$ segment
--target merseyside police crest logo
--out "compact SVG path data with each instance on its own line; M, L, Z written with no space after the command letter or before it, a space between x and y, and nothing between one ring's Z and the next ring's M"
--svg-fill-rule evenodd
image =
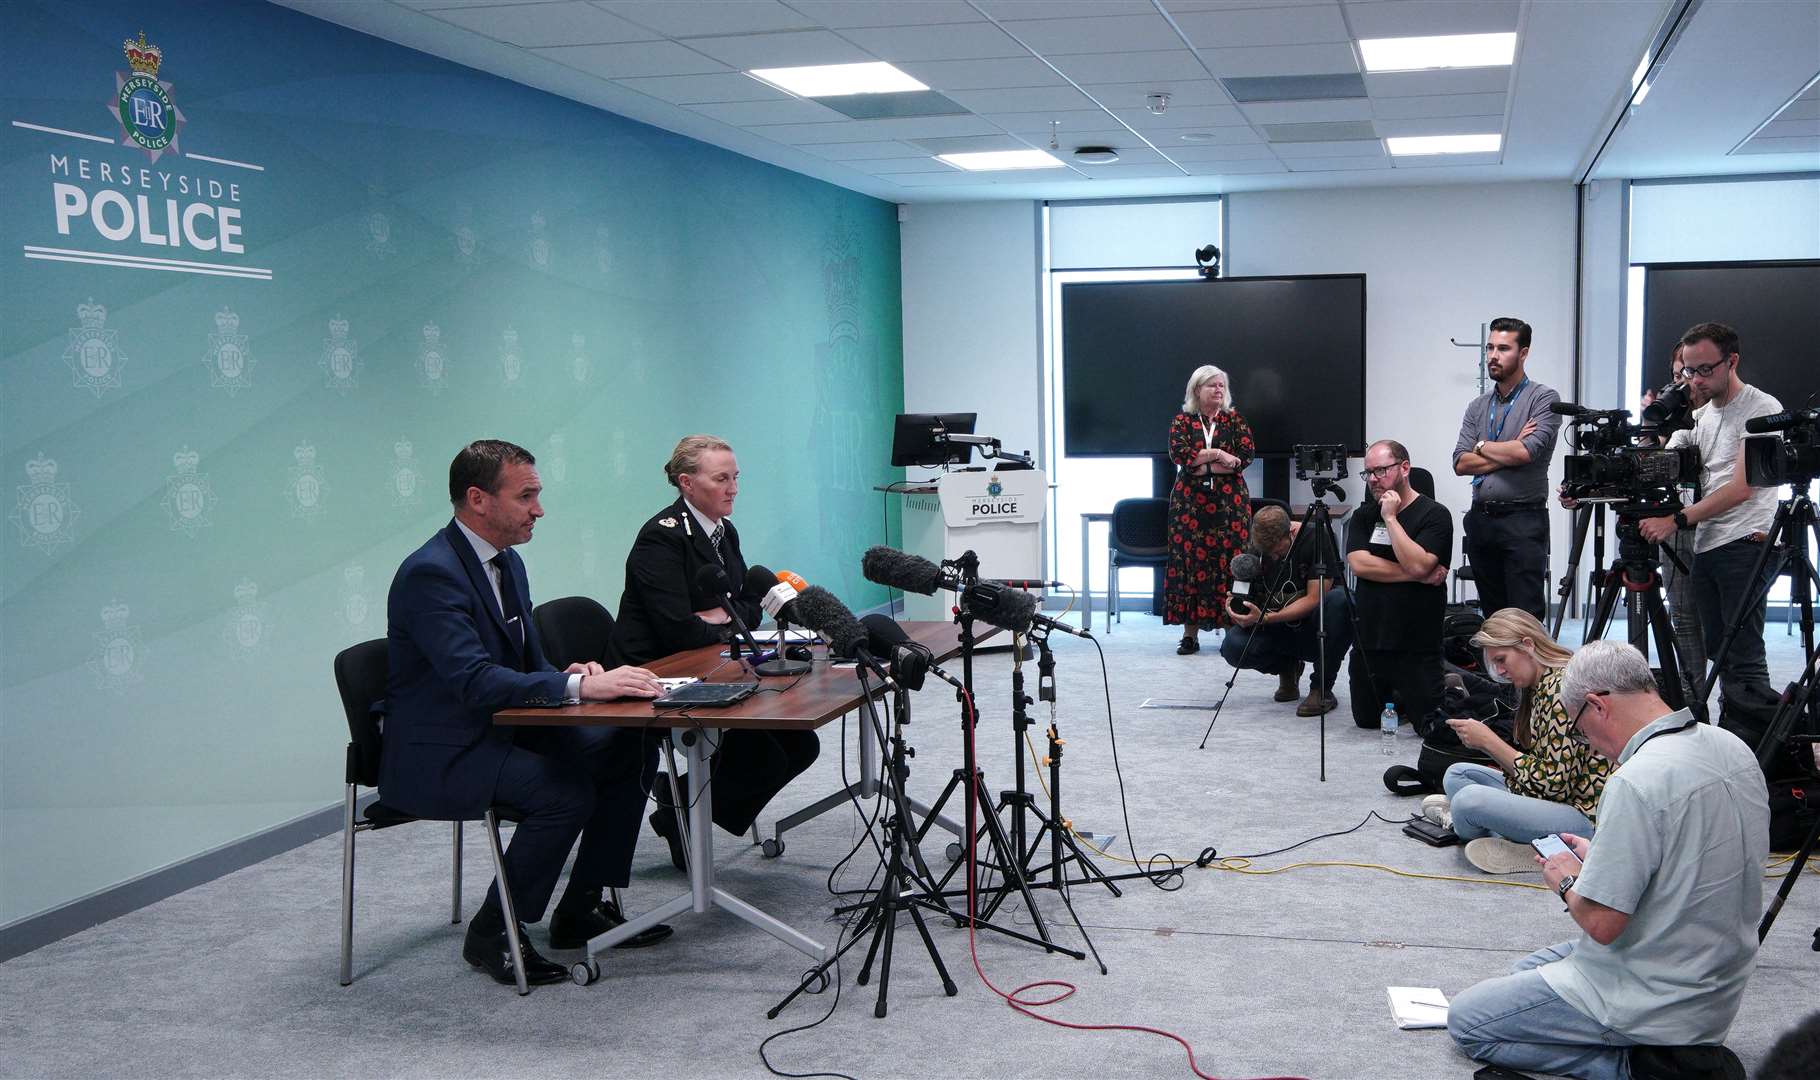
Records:
M338 315L328 323L329 337L325 339L320 364L325 373L325 386L344 394L357 386L359 364L358 343L349 336L349 322Z
M369 185L369 207L363 221L363 229L366 239L366 250L377 257L383 259L395 253L396 248L392 238L392 224L382 202L386 192L380 184Z
M611 272L613 261L611 247L611 237L609 227L603 225L597 228L596 237L596 261L599 272L604 275Z
M230 396L251 386L251 369L256 362L247 347L249 338L239 332L240 317L224 306L214 317L216 332L209 335L209 350L204 362L209 366L211 386L226 389Z
M185 446L171 458L177 472L165 480L165 495L161 503L170 519L172 529L191 537L211 523L209 515L217 502L217 498L207 477L198 473L199 454Z
M18 527L25 546L41 548L48 553L53 552L57 547L74 541L73 524L80 512L70 497L69 484L57 482L58 465L41 454L25 465L29 483L18 486L15 510L11 517Z
M571 344L573 352L571 360L571 374L576 384L587 384L591 370L591 361L586 352L586 337L578 332L571 335Z
M531 265L538 269L548 269L551 257L550 243L545 235L546 222L542 211L533 212L530 223L531 235L528 251Z
M106 328L107 308L90 298L76 309L80 325L68 330L69 343L63 354L64 361L71 368L76 388L90 389L98 399L108 390L121 387L120 369L128 359L117 342L117 331Z
M561 433L553 433L549 440L547 467L547 473L552 483L563 483L566 479L568 463L566 455L566 437Z
M441 330L435 323L426 323L422 330L423 340L419 351L418 368L420 375L420 384L435 394L440 394L447 388L448 358L441 340Z
M364 589L364 565L354 564L344 568L341 611L350 626L358 628L364 625L372 607Z
M174 156L180 153L177 143L180 127L186 120L173 101L170 83L157 79L163 60L161 47L147 42L142 31L137 40L127 39L122 45L131 73L116 72L116 93L109 110L121 123L123 131L121 145L141 147L155 163L166 151Z
M266 606L258 601L258 584L244 577L234 589L236 606L229 615L223 636L229 655L242 660L251 659L266 651L269 637L269 629L266 616Z
M519 347L519 337L515 329L508 327L502 332L500 356L504 385L510 388L516 388L523 371L523 362Z
M307 442L297 446L294 450L295 465L289 469L287 492L293 505L293 516L312 521L322 514L325 489L320 466L316 464L317 450Z
M421 476L416 467L413 444L407 439L400 439L394 446L395 457L390 478L390 484L393 506L403 509L415 507L421 500Z
M145 654L138 629L128 624L131 613L129 605L116 601L101 609L100 615L104 629L94 635L99 650L88 662L87 666L101 688L123 695L143 678L141 664Z
M1003 494L1003 484L995 477L988 482L986 490L989 496L995 498Z
M457 208L458 223L453 233L455 248L455 259L458 264L465 266L474 266L477 262L478 237L472 224L472 211L470 206L463 204Z

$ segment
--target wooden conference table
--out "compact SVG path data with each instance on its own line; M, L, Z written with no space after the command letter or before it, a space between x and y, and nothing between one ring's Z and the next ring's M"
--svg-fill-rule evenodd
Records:
M860 706L864 698L853 666L828 663L820 646L812 670L799 678L764 679L761 691L730 707L660 711L644 700L586 703L556 708L506 709L495 714L495 723L505 725L596 725L677 731L687 762L689 891L589 941L588 950L592 957L648 927L690 911L699 915L719 906L820 962L828 957L828 948L715 884L710 753L724 731L746 729L812 730ZM724 646L714 645L674 654L643 666L660 677L699 677L715 682L750 681L746 668L723 657ZM958 628L950 623L913 621L902 624L910 639L928 647L939 663L959 653ZM572 977L585 984L598 977L598 963L591 960L574 965ZM876 698L885 692L875 679L868 680ZM989 637L995 628L981 626L977 638Z

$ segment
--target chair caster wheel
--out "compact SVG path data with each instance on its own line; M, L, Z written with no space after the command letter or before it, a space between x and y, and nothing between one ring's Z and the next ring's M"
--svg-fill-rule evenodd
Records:
M591 985L600 978L600 967L598 962L592 959L583 961L578 961L572 964L570 970L570 978L576 985L583 986Z
M828 972L824 970L816 973L814 979L805 986L805 992L812 995L821 994L831 985Z
M958 862L961 858L964 852L960 842L950 842L945 849L946 856L950 862Z
M778 858L786 848L783 841L773 838L767 838L762 841L761 852L764 858Z

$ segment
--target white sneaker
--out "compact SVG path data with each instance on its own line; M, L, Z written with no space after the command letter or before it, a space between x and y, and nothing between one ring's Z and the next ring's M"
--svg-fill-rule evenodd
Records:
M1494 836L1475 839L1468 842L1464 848L1465 858L1475 867L1488 874L1503 875L1540 872L1540 867L1535 861L1535 851L1530 845L1518 843Z
M1432 794L1424 798L1421 807L1421 816L1426 819L1445 828L1451 828L1450 799L1444 794Z

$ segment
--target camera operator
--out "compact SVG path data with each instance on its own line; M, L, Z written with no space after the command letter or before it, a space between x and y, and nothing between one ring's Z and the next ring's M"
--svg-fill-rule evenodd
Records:
M1447 508L1411 488L1409 456L1402 443L1382 439L1368 447L1362 471L1370 497L1352 515L1346 531L1347 562L1358 579L1353 589L1359 626L1348 677L1353 717L1359 728L1377 728L1383 703L1393 701L1402 719L1426 733L1442 703L1442 630L1446 598L1445 582L1453 551L1453 520Z
M1331 711L1338 704L1332 693L1340 664L1352 643L1352 627L1347 616L1345 594L1340 588L1323 592L1323 582L1314 576L1317 546L1329 548L1322 559L1331 578L1342 572L1338 554L1322 529L1305 529L1280 507L1266 505L1252 517L1251 547L1264 558L1259 603L1229 597L1225 605L1234 625L1221 642L1221 655L1229 665L1280 675L1281 684L1274 700L1285 702L1295 700L1303 662L1315 663L1321 658L1320 631L1324 624L1327 646L1324 663L1316 666L1325 676L1321 686L1311 677L1308 693L1296 708L1297 716L1312 717Z
M1546 619L1546 564L1549 547L1547 474L1561 419L1549 409L1560 398L1554 389L1531 380L1524 371L1531 341L1531 326L1519 319L1505 317L1491 321L1485 351L1487 371L1496 387L1467 405L1453 457L1454 473L1472 478L1472 505L1464 519L1463 551L1472 567L1482 611L1488 614L1506 607L1520 607L1540 619Z
M1772 696L1763 638L1767 593L1764 582L1751 580L1751 573L1776 514L1777 492L1772 488L1751 488L1742 465L1745 421L1781 411L1783 405L1773 396L1739 379L1739 340L1735 329L1712 321L1691 327L1680 340L1683 370L1694 401L1704 400L1691 429L1674 433L1668 447L1698 447L1704 496L1675 514L1642 520L1639 532L1653 543L1672 543L1678 528L1695 528L1692 586L1708 657L1716 653L1733 620L1742 612L1743 622L1720 672L1725 696L1737 699L1741 690L1757 701Z

